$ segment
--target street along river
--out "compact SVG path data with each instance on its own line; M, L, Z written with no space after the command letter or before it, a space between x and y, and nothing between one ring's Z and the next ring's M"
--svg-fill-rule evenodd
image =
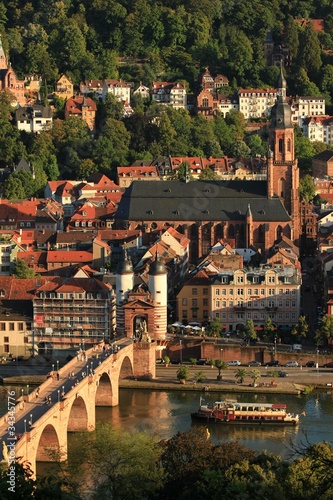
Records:
M210 424L209 429L213 441L237 440L251 449L260 450L264 449L287 458L290 454L290 446L292 441L297 447L308 440L311 444L324 441L333 442L333 390L328 390L299 396L278 394L249 393L229 394L225 392L212 392L204 395L205 401L210 404L217 400L226 399L262 403L286 403L288 411L301 414L304 410L306 415L300 417L301 421L299 427L264 427L245 425L234 426L230 425ZM120 389L119 407L96 407L96 415L97 421L110 422L116 427L125 430L135 430L146 431L160 438L170 438L178 432L187 430L193 425L201 425L191 423L190 413L198 409L200 393L192 391L156 391L137 389ZM19 396L22 388L5 386L0 388L0 415L4 414L6 410L8 390L15 390Z

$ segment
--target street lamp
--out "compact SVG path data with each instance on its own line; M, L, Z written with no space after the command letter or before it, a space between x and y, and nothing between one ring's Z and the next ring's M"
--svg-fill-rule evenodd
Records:
M60 402L60 390L57 390L58 398L58 402Z
M319 349L317 349L317 359L316 366L317 372L318 374L319 362Z
M29 424L31 428L33 422L33 420L32 422L33 414L30 414L30 419Z
M179 341L180 345L180 363L182 366L182 340Z
M27 384L27 397L29 394L29 384Z
M26 423L27 425L27 421L28 420L24 419L24 432L26 433L27 432L27 428Z
M24 393L24 389L21 389L21 394L23 399Z
M220 361L222 361L222 356L223 350L221 347L220 352Z
M54 364L52 364L52 374L54 371Z
M59 360L57 360L56 364L57 362L57 373L59 370Z

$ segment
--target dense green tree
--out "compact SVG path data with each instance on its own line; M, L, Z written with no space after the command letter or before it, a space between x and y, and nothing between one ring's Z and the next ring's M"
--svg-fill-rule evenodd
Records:
M244 336L248 339L255 339L258 337L254 328L254 324L252 320L247 320L245 324L244 330L243 332Z
M299 35L298 28L294 20L293 16L288 15L285 22L285 28L283 36L283 41L285 46L288 50L290 54L292 60L295 60L297 58L299 46Z
M206 334L209 336L220 337L222 333L223 328L222 327L222 323L221 325L220 319L215 317L209 324L207 328L206 329Z
M214 172L211 168L208 167L204 169L199 176L199 179L202 180L221 180L221 176L218 173Z
M305 200L307 202L314 199L314 198L316 194L316 189L314 183L313 177L311 175L307 174L300 179L300 189L299 187L301 199Z
M13 199L24 199L25 197L25 190L20 179L17 178L12 175L11 174L5 182L4 181L3 190L3 194L4 198L6 198L10 200Z
M87 179L92 173L97 172L98 172L98 168L96 164L89 158L87 158L82 160L76 172L76 178L79 179Z
M310 173L312 169L312 158L316 153L314 145L308 138L304 136L302 131L299 126L295 126L295 156L298 160L300 170L303 174Z
M35 271L27 265L25 261L21 259L16 259L13 274L17 279L30 279L35 277Z
M300 33L300 45L303 49L298 52L298 62L300 66L307 70L308 74L312 77L315 77L322 64L321 55L321 48L317 33L314 29L313 25L310 21Z
M252 156L265 156L268 149L268 146L266 142L263 142L262 138L257 134L252 134L246 138L246 143L249 149Z
M333 338L333 316L326 314L325 314L322 319L322 323L319 329L317 330L316 335L317 340L323 339L327 344L327 342L332 340Z
M298 320L297 324L293 328L291 333L299 340L301 340L301 338L306 338L309 330L309 326L306 320L306 317L301 315Z
M72 476L81 497L86 496L90 485L89 498L151 498L161 485L163 480L163 471L159 464L161 449L155 438L145 433L130 433L115 429L108 424L98 425L95 431L75 441L71 467ZM83 484L82 479L83 472L87 479Z

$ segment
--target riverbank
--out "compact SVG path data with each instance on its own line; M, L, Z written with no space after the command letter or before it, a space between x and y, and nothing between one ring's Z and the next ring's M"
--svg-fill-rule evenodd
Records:
M301 378L302 382L300 384L300 377L295 374L291 374L288 378L277 378L269 377L264 372L254 387L248 377L240 384L236 380L225 375L221 381L217 381L210 372L206 372L206 376L204 381L199 383L191 379L185 382L185 384L181 383L177 380L175 370L161 369L157 369L157 378L149 380L123 379L119 381L120 388L127 389L136 389L162 391L191 391L204 392L208 390L216 392L241 393L248 392L285 394L297 395L315 389L319 389L332 390L331 380L333 379L331 372L325 372L318 374L304 372ZM19 376L6 377L3 379L4 385L11 386L24 386L36 387L45 381L46 375L27 375Z

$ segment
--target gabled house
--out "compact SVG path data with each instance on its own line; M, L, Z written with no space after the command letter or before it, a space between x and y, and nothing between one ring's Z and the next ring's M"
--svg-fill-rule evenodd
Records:
M117 167L117 182L120 188L125 188L129 186L134 180L160 180L157 170L156 166L128 166L124 167Z
M135 91L134 89L133 95L140 95L142 99L149 99L150 97L150 89L142 84L142 82L141 81L139 86Z
M87 97L75 97L70 99L66 102L65 109L65 120L72 116L78 117L86 123L92 133L95 131L95 119L97 108L96 104L91 98Z
M19 107L15 112L15 119L18 130L22 130L27 132L38 133L52 128L53 118L53 112L49 106L43 106L39 104L33 104L27 107Z
M130 102L132 92L134 88L134 82L126 82L121 80L111 79L104 79L103 82L102 97L104 102L108 94L112 94L115 97L122 102L126 102L124 101Z
M103 80L84 80L86 81L80 83L80 93L84 96L88 97L93 97L97 99L102 98L103 92Z
M55 90L54 94L58 97L62 99L67 100L73 97L74 93L74 86L70 79L64 74L63 73L56 83Z
M186 86L184 82L156 82L152 82L152 100L159 104L163 104L168 105L176 109L187 109L187 95Z

